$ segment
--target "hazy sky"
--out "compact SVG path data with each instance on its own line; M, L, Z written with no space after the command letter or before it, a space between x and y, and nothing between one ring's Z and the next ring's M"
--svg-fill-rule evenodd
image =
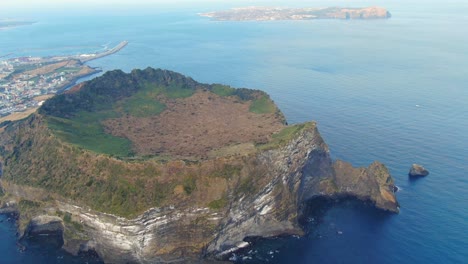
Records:
M147 4L151 3L172 2L176 2L177 1L164 0L0 0L0 6L9 7L16 7L37 6L41 6L45 5L50 6L58 5L62 6L71 5L95 5L98 3L101 5L113 4L112 5L118 4L122 5L123 4ZM176 0L182 3L187 2L190 0Z
M59 5L63 6L68 5L94 5L98 4L103 5L117 5L115 4L124 5L149 4L170 3L175 5L178 4L182 4L213 3L233 3L237 2L245 4L251 3L254 4L257 2L262 2L266 3L271 2L281 2L285 3L292 2L315 2L320 0L276 0L271 1L263 0L238 0L234 1L230 0L0 0L0 7L15 7L28 6ZM351 0L344 0L349 1Z
M0 9L7 7L16 7L14 8L22 7L57 6L78 5L82 6L87 5L139 5L158 4L165 3L173 5L183 5L185 4L194 5L202 3L230 4L249 5L266 4L271 3L274 5L281 2L284 5L291 5L302 4L306 6L312 6L318 3L324 4L329 3L333 5L337 4L342 5L357 5L361 4L374 5L384 5L396 1L384 0L0 0ZM411 0L407 2L418 2L427 3L435 0ZM447 2L453 2L460 1L462 0L444 0Z
M101 0L97 1L93 0L2 0L1 5L13 6L26 5L31 5L54 4L62 4L60 5L69 4L77 4L75 3L84 4L94 3L98 2L107 4L114 3L144 3L159 2L162 0L152 0L131 0L133 1L125 0Z
M232 6L261 5L283 5L288 6L293 3L295 4L312 3L320 1L324 2L324 0L251 0L171 0L0 0L0 15L12 11L11 14L25 12L29 13L57 9L62 9L68 7L76 7L80 8L87 7L91 9L100 8L108 8L109 10L125 8L126 6L138 8L140 6L160 6L183 7L210 6ZM344 2L349 1L356 1L354 0L325 0L325 2L330 1L340 1Z
M14 8L53 7L78 6L110 6L108 7L122 6L157 5L163 4L178 5L195 5L198 3L228 3L233 1L225 0L0 0L0 9L9 8ZM248 0L246 1L241 0L237 2L249 2Z
M210 8L217 9L252 5L263 6L278 6L301 7L348 6L354 6L358 7L362 6L381 5L385 6L394 1L384 0L0 0L0 19L6 17L25 17L39 15L49 11L64 12L92 12L98 10L109 12L114 11L127 12L132 9L149 10L147 7L164 8L164 7L175 8ZM410 0L410 2L419 1L429 1L427 0ZM147 9L141 9L142 7Z
M140 5L168 3L174 5L181 4L179 5L189 4L193 5L199 3L214 3L227 4L240 3L241 5L250 4L255 5L258 3L268 4L269 2L276 3L309 3L311 4L319 2L329 2L333 3L340 2L344 3L357 2L364 2L367 0L288 0L275 0L271 1L263 0L191 0L0 0L0 8L5 7L14 7L16 8L21 7L44 6L49 6L86 5ZM367 2L381 2L381 0L371 0Z
M31 14L38 14L55 10L65 10L69 11L79 9L82 11L86 8L90 10L101 9L99 10L105 9L106 11L119 10L124 10L129 7L135 8L149 6L157 6L161 7L165 6L192 7L202 3L208 4L211 3L229 3L229 0L0 0L0 19L3 17L14 17L27 16Z

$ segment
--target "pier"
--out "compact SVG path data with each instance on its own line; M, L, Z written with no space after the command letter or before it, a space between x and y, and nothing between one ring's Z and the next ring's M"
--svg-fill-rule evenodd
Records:
M113 48L106 51L100 53L86 54L77 55L76 58L77 59L81 61L83 63L93 60L97 59L114 54L115 53L116 53L128 45L128 41L123 41Z

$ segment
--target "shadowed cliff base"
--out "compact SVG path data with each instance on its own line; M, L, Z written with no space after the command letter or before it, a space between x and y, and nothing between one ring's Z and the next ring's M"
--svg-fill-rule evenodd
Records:
M270 263L301 263L305 260L299 255L294 255L294 252L313 250L310 246L323 240L343 240L343 236L347 236L352 235L348 232L352 225L356 215L351 215L349 220L340 219L337 223L336 212L349 211L353 211L360 215L359 217L367 220L372 226L371 228L378 228L395 215L387 211L383 211L375 208L374 204L351 197L330 198L326 197L317 197L307 202L302 215L299 221L305 233L303 236L289 235L285 235L273 237L247 237L243 240L249 245L230 254L226 258L235 263L249 264Z

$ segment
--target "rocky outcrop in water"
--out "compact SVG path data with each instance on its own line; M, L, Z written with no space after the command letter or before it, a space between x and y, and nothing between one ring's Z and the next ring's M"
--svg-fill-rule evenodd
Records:
M422 165L414 164L413 164L410 169L408 175L412 177L423 177L429 175L429 171L425 169Z

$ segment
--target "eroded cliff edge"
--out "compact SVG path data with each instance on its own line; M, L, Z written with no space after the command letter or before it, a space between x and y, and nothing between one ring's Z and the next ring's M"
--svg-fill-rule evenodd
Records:
M27 232L29 220L43 214L63 218L64 248L74 253L93 249L107 262L116 263L134 262L145 263L176 261L191 261L204 258L222 259L238 248L246 246L244 238L254 236L270 237L282 234L302 234L299 222L305 205L309 200L321 197L330 198L353 197L374 203L377 208L398 213L398 204L395 197L393 180L383 164L375 162L367 168L354 168L346 162L331 160L328 148L313 122L289 126L280 125L283 116L275 108L256 114L272 123L270 132L258 136L253 128L250 142L230 142L228 147L220 146L211 152L216 154L193 159L181 158L177 148L166 148L172 151L173 158L152 157L148 158L124 158L89 150L67 141L51 128L49 115L37 113L25 120L7 125L0 137L3 174L1 181L3 206L16 207L20 212L19 228L22 233ZM205 110L200 104L232 103L248 109L259 98L267 98L261 93L243 91L244 100L227 88L217 93L210 88L171 72L147 69L145 74L155 77L157 84L175 87L175 82L191 89L192 93L184 99L159 93L156 99L166 105L168 111L177 112L179 108L171 108L173 103L198 105L189 112L189 116L196 116ZM122 115L118 121L101 121L123 123L132 121L131 113ZM149 149L138 145L134 150L146 153ZM200 152L193 147L193 156Z

